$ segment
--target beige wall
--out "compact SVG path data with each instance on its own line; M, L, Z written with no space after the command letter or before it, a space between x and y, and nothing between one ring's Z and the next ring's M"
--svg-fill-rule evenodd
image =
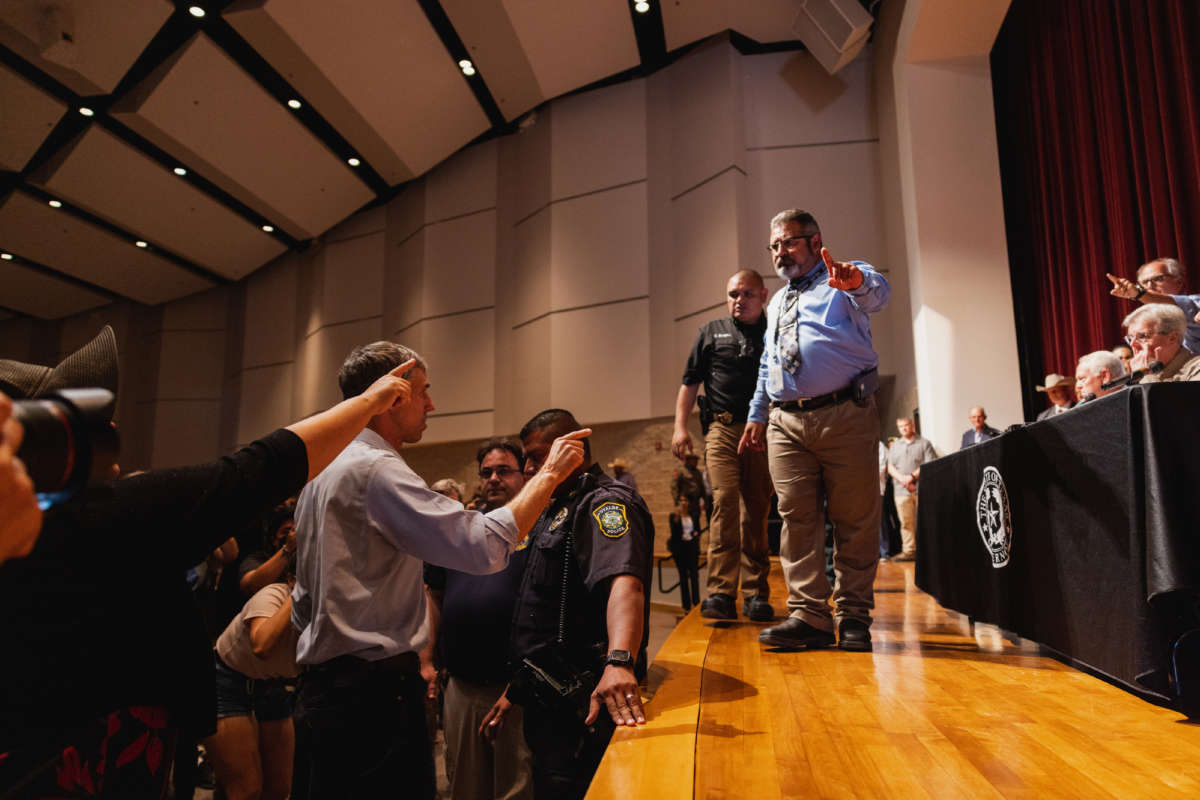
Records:
M531 414L550 406L569 407L587 424L638 429L638 452L662 442L687 351L700 324L722 315L723 282L738 267L758 268L778 288L764 249L770 215L796 205L814 212L836 257L867 259L893 283L893 302L872 321L885 387L880 406L885 423L918 403L939 447L965 426L966 407L984 397L996 422L1008 422L1006 387L1017 419L1019 402L994 149L977 164L973 156L990 129L990 82L978 65L909 64L898 47L904 3L887 3L873 46L836 76L827 76L805 52L742 56L726 40L713 41L652 76L553 101L537 110L518 133L467 148L411 184L391 203L359 213L301 252L286 254L238 283L153 309L122 302L60 323L0 322L0 354L43 361L82 343L104 320L114 323L123 354L120 416L129 467L161 466L208 459L338 400L334 373L352 346L385 337L413 346L429 359L436 410L414 460L438 468L428 479L470 471L473 445L496 431L516 431ZM669 481L670 456L656 450L640 481L654 499L654 481ZM446 460L432 454L446 443Z

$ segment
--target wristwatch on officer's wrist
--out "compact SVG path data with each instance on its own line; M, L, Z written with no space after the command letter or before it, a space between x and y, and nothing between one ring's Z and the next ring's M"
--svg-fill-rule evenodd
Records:
M633 669L635 661L632 655L628 650L615 649L608 652L605 661L606 665L613 665Z

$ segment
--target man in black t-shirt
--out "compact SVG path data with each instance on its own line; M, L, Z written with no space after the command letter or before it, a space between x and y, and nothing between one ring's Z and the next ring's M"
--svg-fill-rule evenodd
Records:
M702 383L707 397L708 416L705 434L705 457L712 486L713 506L710 512L707 597L700 606L703 617L735 620L740 567L741 592L744 597L743 613L753 621L770 621L775 617L769 601L768 575L769 567L766 523L772 489L766 454L764 450L737 451L756 385L766 323L763 309L768 294L760 274L751 270L741 270L730 278L727 287L728 317L703 325L687 362L677 399L672 451L681 459L692 452L692 442L686 426Z
M526 800L532 797L530 754L524 740L522 710L503 695L509 678L508 651L513 610L528 557L528 538L517 547L504 571L488 575L475 575L426 564L426 583L442 589L429 594L439 607L440 617L436 632L439 663L450 674L444 698L446 762L452 800L487 798ZM522 489L524 456L521 447L508 439L486 440L476 454L484 513L506 505Z
M587 677L588 699L549 705L525 695L525 737L533 756L534 795L537 800L583 798L616 725L636 726L646 722L637 681L644 676L654 529L650 514L638 493L610 478L593 462L586 439L583 465L565 479L529 535L529 556L513 618L512 649L515 662L529 661L553 671L549 650L559 654L572 666L571 675ZM571 413L555 408L536 415L520 432L526 455L525 474L530 479L540 467L560 429L579 427Z

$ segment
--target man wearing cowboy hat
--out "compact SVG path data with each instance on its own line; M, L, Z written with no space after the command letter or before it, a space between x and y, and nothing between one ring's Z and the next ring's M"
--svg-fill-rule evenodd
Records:
M636 481L632 475L628 470L629 466L628 462L624 458L618 457L609 462L608 467L613 471L614 479L618 482L622 483L636 492L638 491Z
M1052 373L1045 376L1044 385L1039 385L1035 387L1038 392L1045 392L1051 402L1051 406L1039 414L1036 419L1040 421L1070 410L1075 404L1072 398L1072 381L1065 376L1056 373Z

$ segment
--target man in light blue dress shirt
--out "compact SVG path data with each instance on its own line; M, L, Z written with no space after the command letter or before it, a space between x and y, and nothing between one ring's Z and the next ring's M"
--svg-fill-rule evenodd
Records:
M771 474L778 496L783 525L780 556L788 592L789 619L760 633L760 642L795 651L833 646L835 621L839 648L863 652L871 649L870 628L880 512L877 452L880 429L874 397L878 360L872 344L869 315L883 309L891 293L887 281L866 262L836 262L824 246L818 224L810 213L794 209L778 213L771 221L769 246L777 273L790 283L777 292L767 307L767 326L757 388L739 449L767 447ZM824 568L825 502L835 529L834 556L836 584L831 587ZM831 594L837 609L832 615L828 603Z
M419 674L417 654L429 641L422 573L424 561L474 574L490 574L504 569L515 546L525 538L559 484L582 463L584 429L555 439L541 469L509 503L486 514L465 510L462 504L431 490L403 459L400 449L421 439L432 404L426 365L411 349L385 341L359 347L348 356L338 376L344 398L355 398L378 377L409 361L411 367L403 376L413 386L410 398L371 418L367 426L300 494L296 509L296 583L293 593L292 624L298 629L297 662L303 667L296 713L297 757L292 798L326 798L404 796L432 800L435 793L432 752L424 720L425 681Z

